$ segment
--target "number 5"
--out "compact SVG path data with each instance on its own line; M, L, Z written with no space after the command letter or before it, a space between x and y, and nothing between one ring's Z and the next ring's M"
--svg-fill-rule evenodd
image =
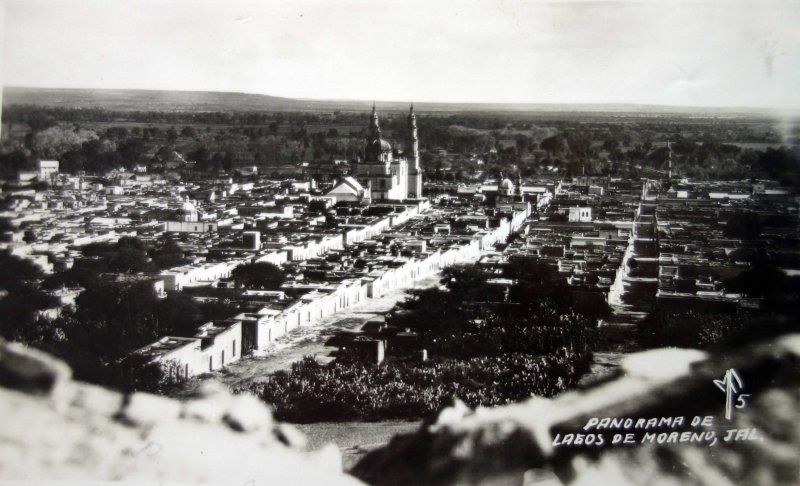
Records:
M739 395L737 400L736 407L738 409L744 408L746 405L746 399L751 395L749 394L743 394Z

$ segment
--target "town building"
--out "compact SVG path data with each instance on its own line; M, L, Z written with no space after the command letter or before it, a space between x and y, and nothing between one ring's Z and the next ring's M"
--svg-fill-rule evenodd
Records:
M45 181L50 182L58 175L59 171L59 161L55 160L39 160L37 163L37 173L39 181Z

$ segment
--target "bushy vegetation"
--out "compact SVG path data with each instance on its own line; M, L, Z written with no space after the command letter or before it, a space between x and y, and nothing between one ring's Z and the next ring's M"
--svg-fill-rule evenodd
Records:
M639 325L639 338L642 344L647 347L671 347L704 348L723 342L743 329L747 323L747 317L741 314L703 313L689 311L681 313L661 312L655 312Z
M293 364L291 373L281 372L272 375L266 383L252 385L244 390L257 394L274 407L277 418L295 422L416 418L429 415L442 408L453 397L457 397L472 407L501 405L521 400L534 395L549 397L557 394L573 383L584 371L569 351L563 349L541 357L517 353L500 356L482 356L464 360L434 360L423 363L397 361L384 366L379 366L356 362L336 362L330 366L321 366L311 357Z
M286 277L280 267L268 262L259 262L257 263L250 263L237 266L230 274L237 286L256 289L269 290L278 290Z
M740 293L749 296L763 299L762 308L767 312L773 314L780 314L795 315L800 307L800 277L788 275L771 262L757 258L753 263L752 268L725 282L727 288L732 292Z

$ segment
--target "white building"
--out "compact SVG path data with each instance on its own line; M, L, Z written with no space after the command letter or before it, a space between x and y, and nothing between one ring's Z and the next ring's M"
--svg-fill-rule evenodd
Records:
M59 161L55 160L39 160L37 164L37 169L38 179L42 181L49 181L53 179L59 172Z
M592 222L592 211L591 207L569 207L568 222Z

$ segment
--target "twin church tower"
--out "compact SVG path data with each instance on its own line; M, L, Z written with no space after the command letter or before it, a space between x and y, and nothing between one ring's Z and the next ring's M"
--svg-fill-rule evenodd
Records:
M370 191L371 201L413 199L422 197L422 172L419 165L419 153L416 118L412 105L408 114L403 156L395 158L390 143L382 139L377 112L373 103L363 160L354 165L352 176L366 189Z

